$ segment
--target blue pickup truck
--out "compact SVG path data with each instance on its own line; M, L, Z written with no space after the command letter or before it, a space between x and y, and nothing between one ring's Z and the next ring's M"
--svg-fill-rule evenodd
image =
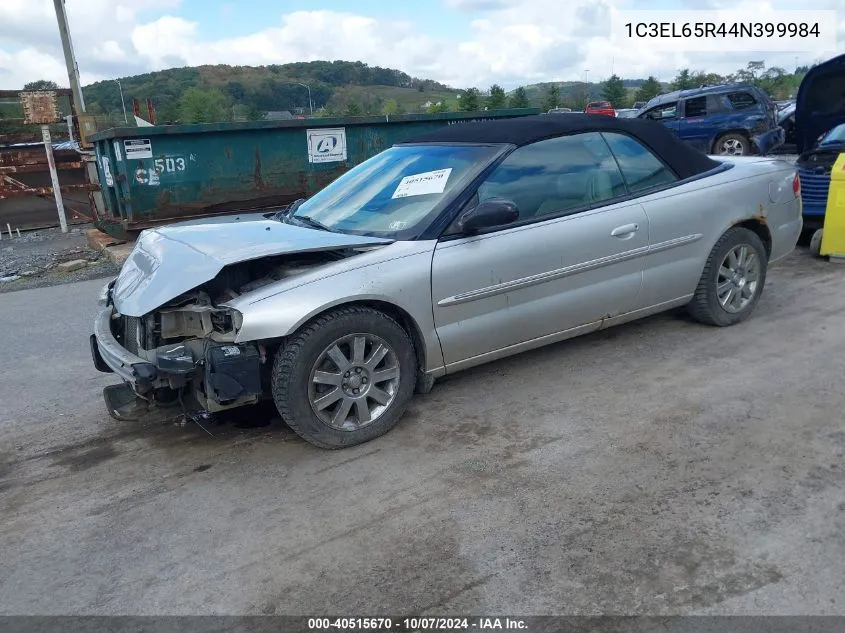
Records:
M637 117L658 121L667 126L684 141L708 154L731 155L767 154L784 143L784 130L778 124L776 106L764 91L754 86L735 84L676 91L657 96L648 102Z

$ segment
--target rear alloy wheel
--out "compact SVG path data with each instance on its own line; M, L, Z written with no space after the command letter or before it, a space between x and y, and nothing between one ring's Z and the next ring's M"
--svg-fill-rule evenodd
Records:
M688 307L691 316L702 323L719 326L728 326L741 322L750 315L759 300L765 283L767 267L767 253L759 236L751 230L736 226L725 233L711 251L693 298Z
M340 448L366 442L387 432L399 421L412 396L416 381L416 360L413 343L400 325L386 314L367 308L356 306L337 310L318 318L289 339L277 355L272 374L274 400L285 422L304 439L323 448Z
M751 148L749 140L741 134L736 133L732 133L723 136L718 139L716 143L716 154L726 156L742 156L750 154Z

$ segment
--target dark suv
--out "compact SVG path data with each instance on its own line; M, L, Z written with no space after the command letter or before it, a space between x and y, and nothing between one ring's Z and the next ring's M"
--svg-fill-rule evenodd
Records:
M672 130L684 141L706 153L722 155L746 155L754 153L766 154L784 143L784 131L778 124L776 106L766 93L757 87L745 85L722 85L677 91L661 95L650 100L638 117L661 122Z

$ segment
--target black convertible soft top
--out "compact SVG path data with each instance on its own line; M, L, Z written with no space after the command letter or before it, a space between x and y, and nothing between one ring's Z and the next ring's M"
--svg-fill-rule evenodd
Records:
M552 137L589 132L619 132L633 137L649 148L669 165L681 179L688 178L713 169L721 164L699 151L685 144L661 123L635 118L618 118L601 115L568 113L529 116L510 119L454 124L407 140L402 144L435 143L451 143L510 144L521 146Z

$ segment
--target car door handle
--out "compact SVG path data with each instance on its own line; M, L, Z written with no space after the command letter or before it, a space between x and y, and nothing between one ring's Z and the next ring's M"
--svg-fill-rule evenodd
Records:
M611 233L611 235L618 238L623 239L630 237L637 232L639 228L638 224L628 224L615 228Z

